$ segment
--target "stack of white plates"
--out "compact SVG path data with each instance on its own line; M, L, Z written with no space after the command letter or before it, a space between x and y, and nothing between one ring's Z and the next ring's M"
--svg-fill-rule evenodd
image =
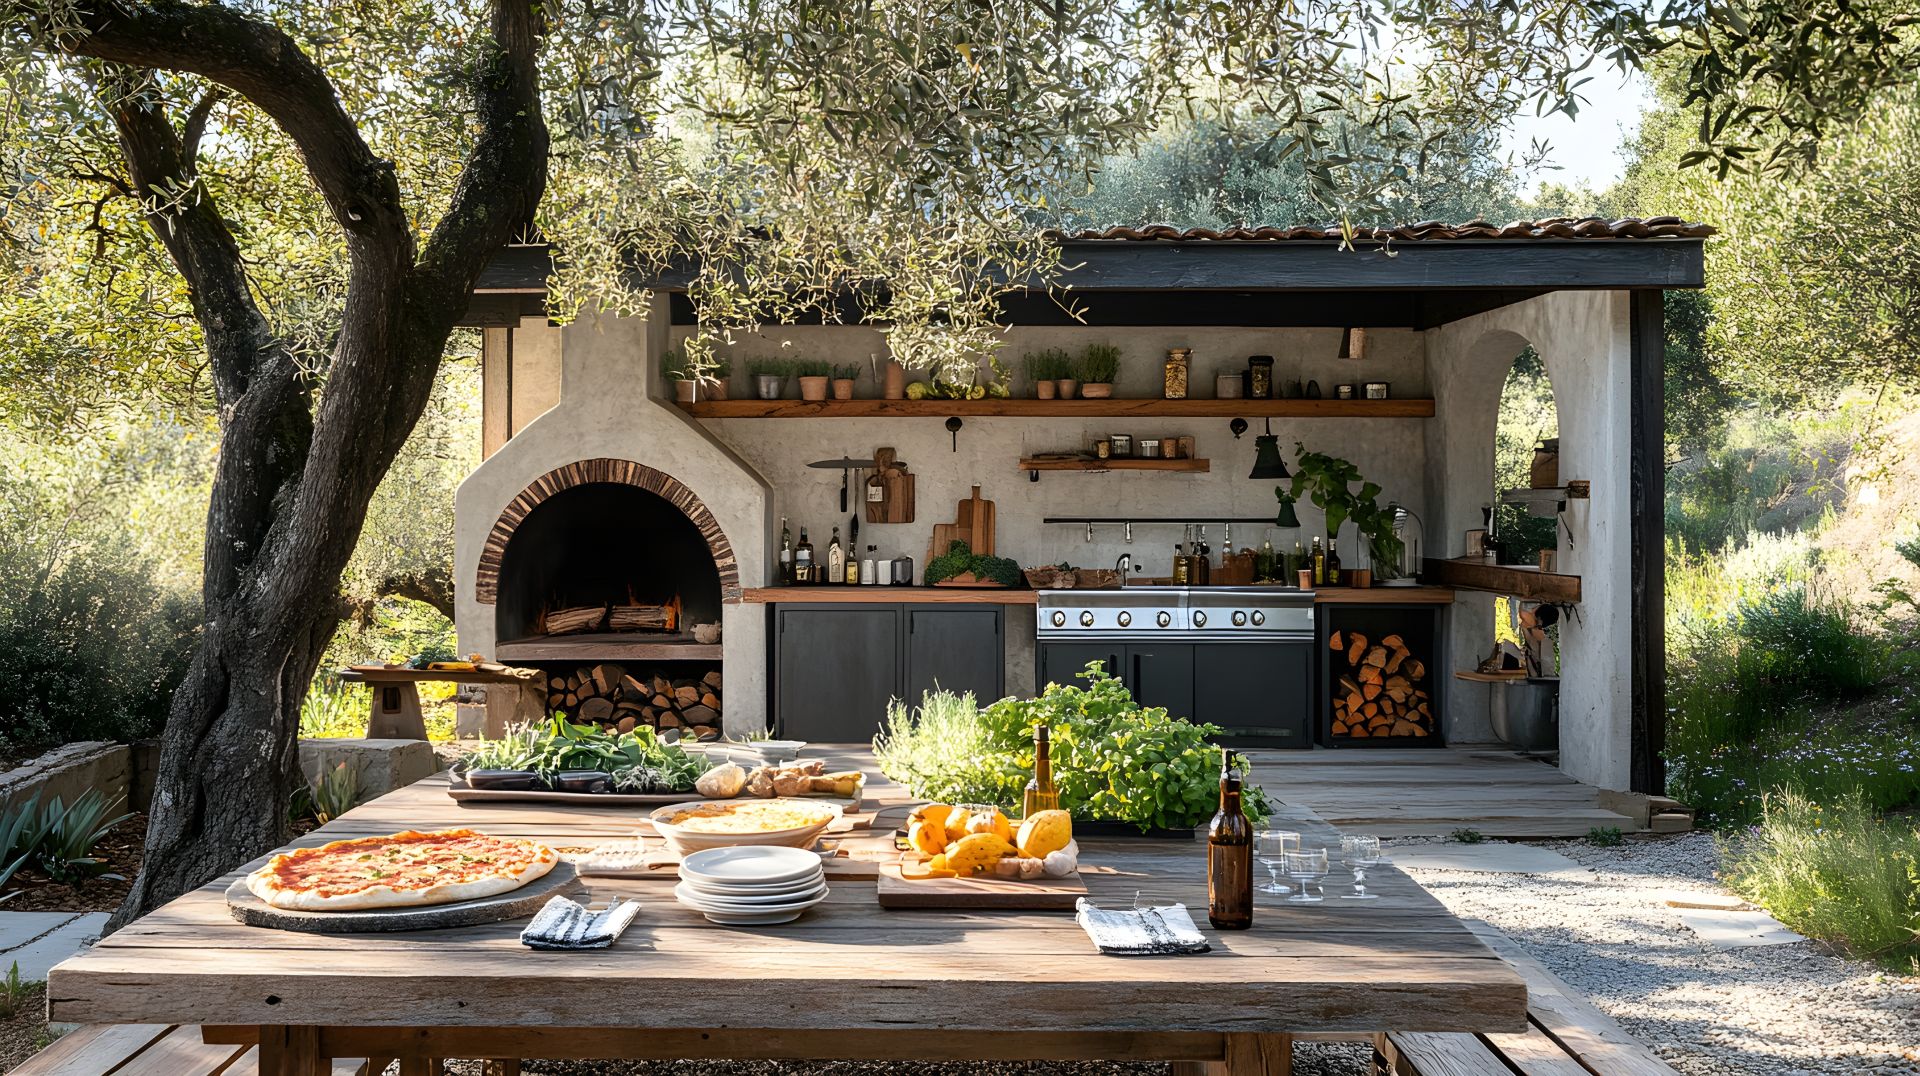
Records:
M674 891L680 903L702 913L709 921L729 925L769 925L791 921L827 896L823 863L818 853L807 849L775 846L729 846L695 852L683 857L679 870L681 881Z

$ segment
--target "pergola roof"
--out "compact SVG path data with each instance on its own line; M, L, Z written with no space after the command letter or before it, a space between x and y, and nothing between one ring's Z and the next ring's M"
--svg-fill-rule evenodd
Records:
M1703 283L1703 242L1715 229L1672 217L1616 220L1559 218L1497 225L1478 220L1452 226L1436 222L1356 230L1348 240L1337 226L1247 227L1218 230L1157 226L1051 233L1063 247L1066 265L1056 290L1011 295L1003 303L1005 321L1015 325L1182 325L1431 327L1558 290L1655 290L1700 288ZM541 313L551 261L546 245L505 247L483 273L465 323L502 325ZM671 293L675 323L692 323L695 312L683 293L693 274L685 267L673 267L644 281L647 286ZM858 321L858 308L848 303L841 320Z

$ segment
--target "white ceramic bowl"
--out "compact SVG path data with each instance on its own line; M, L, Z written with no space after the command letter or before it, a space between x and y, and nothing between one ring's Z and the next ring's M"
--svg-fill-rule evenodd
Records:
M683 858L678 873L683 880L696 881L704 885L735 886L781 886L823 874L823 864L818 855L804 849L776 846L731 846L692 853Z
M793 798L743 799L723 801L691 801L656 808L650 815L656 831L663 837L670 850L683 857L701 851L726 847L764 845L810 849L822 834L843 813L838 805L817 800ZM667 821L684 810L751 807L759 805L787 805L814 815L817 821L804 825L776 829L739 832L717 832L690 828Z

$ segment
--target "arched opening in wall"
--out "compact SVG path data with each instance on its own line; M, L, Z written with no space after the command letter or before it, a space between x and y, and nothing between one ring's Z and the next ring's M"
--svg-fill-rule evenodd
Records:
M1558 419L1553 388L1544 361L1535 349L1528 345L1513 359L1502 388L1495 426L1493 512L1488 540L1500 563L1544 567L1539 554L1556 550L1558 519L1549 508L1536 508L1523 491L1558 486Z

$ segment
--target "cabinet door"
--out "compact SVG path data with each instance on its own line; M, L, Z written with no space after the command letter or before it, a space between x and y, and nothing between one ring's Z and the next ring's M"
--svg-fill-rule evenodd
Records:
M1082 642L1041 642L1038 648L1035 695L1042 693L1049 682L1067 686L1084 688L1088 684L1079 677L1090 662L1100 661L1110 675L1125 676L1125 645L1116 643Z
M1233 745L1302 748L1312 747L1309 720L1313 695L1310 680L1311 643L1217 643L1194 647L1194 720L1219 725L1224 730L1219 740Z
M905 700L915 705L925 692L938 687L957 693L972 692L982 706L1003 696L1004 666L1001 612L993 608L960 608L936 606L906 606L905 611L907 622Z
M900 692L901 607L848 605L836 607L779 607L775 627L775 720L782 736L818 742L868 743L879 727L890 699Z
M1126 680L1137 702L1144 707L1165 707L1172 717L1192 718L1194 701L1194 645L1181 643L1135 643L1128 646Z

